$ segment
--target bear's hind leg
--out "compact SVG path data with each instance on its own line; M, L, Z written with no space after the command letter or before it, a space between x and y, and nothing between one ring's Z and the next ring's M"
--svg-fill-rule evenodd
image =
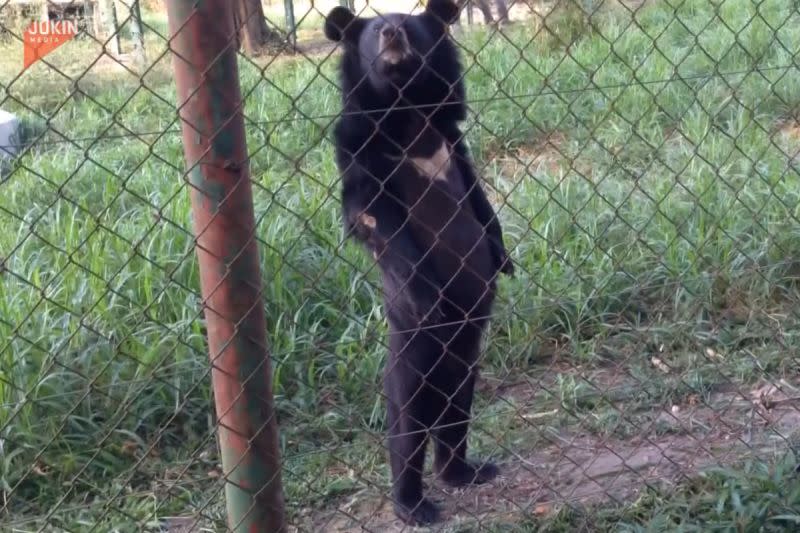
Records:
M387 398L387 416L390 462L392 477L394 507L398 518L411 525L424 525L436 522L439 518L439 509L434 503L423 496L423 473L425 453L430 425L441 412L431 406L429 389L425 386L425 376L415 362L425 358L420 351L426 348L426 342L412 339L425 334L413 333L409 342L408 335L390 334L390 355L385 377L385 390Z
M442 481L451 486L460 486L474 484L482 484L492 480L500 473L497 466L489 462L475 463L466 458L467 440L475 383L477 375L476 363L479 349L480 329L472 325L466 325L472 331L460 333L451 345L454 348L460 348L461 358L454 354L450 363L448 372L450 380L457 376L459 381L454 384L453 392L444 414L436 423L437 429L433 432L435 447L434 468Z

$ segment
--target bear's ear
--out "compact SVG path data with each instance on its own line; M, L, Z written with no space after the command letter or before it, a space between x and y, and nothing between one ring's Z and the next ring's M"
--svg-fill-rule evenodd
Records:
M426 7L425 12L435 17L444 24L449 25L456 22L460 14L460 10L456 3L452 0L429 0Z
M363 29L365 21L357 16L348 9L342 6L337 6L331 10L325 20L324 29L325 36L332 41L338 42L347 40L350 41L357 39Z

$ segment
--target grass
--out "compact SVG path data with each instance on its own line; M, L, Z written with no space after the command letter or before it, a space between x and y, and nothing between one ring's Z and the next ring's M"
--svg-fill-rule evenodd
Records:
M664 408L697 395L703 402L722 388L787 378L797 373L797 324L800 180L796 160L799 140L791 126L800 103L799 16L789 0L707 2L687 0L650 3L633 14L622 8L600 10L568 49L520 24L499 35L480 27L459 35L473 114L464 128L503 222L519 275L503 283L485 354L484 371L492 384L540 375L535 395L501 401L492 387L479 399L474 448L506 459L536 449L550 429L572 427L601 436L634 437ZM0 186L0 402L0 491L3 521L19 530L140 531L175 515L199 512L210 525L223 517L205 347L181 146L174 115L175 94L163 41L150 31L147 50L154 67L141 78L93 61L101 49L79 40L54 52L51 63L67 76L42 63L20 78L13 44L0 57L2 108L19 113L34 133L49 125ZM240 61L270 339L286 469L284 481L293 521L387 480L381 443L382 403L377 394L384 351L379 281L366 253L341 240L337 177L329 136L339 105L334 58ZM710 522L735 531L773 530L797 518L797 484L788 466L753 463L746 469L704 475L683 485L675 496L655 490L626 506L560 510L547 518L550 530L565 530L592 523L628 531L696 529ZM592 372L610 368L628 380L620 401ZM531 408L559 413L539 424L522 423L514 417ZM510 528L498 523L497 531L539 531L539 519ZM147 16L151 28L165 28L158 15Z

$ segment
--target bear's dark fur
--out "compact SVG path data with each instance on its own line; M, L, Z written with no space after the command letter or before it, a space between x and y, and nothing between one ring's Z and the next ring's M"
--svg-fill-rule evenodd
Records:
M449 0L430 0L424 12L418 15L391 14L361 19L342 6L333 9L325 20L325 36L344 45L341 67L343 114L335 129L336 161L343 178L342 199L345 229L370 249L382 272L390 351L384 378L394 503L398 517L413 525L437 521L438 507L423 496L422 472L429 433L435 443L435 468L441 479L451 485L482 483L494 478L498 471L493 464L476 465L466 459L466 443L481 337L491 312L498 273L514 274L503 241L501 225L477 180L458 123L466 118L465 92L458 55L446 28L458 15L458 7Z

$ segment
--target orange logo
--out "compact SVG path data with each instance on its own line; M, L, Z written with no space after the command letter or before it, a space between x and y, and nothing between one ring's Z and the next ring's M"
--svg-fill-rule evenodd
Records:
M23 66L23 70L28 68L31 65L74 37L78 33L77 23L74 21L34 21L25 31L23 37L24 55Z

